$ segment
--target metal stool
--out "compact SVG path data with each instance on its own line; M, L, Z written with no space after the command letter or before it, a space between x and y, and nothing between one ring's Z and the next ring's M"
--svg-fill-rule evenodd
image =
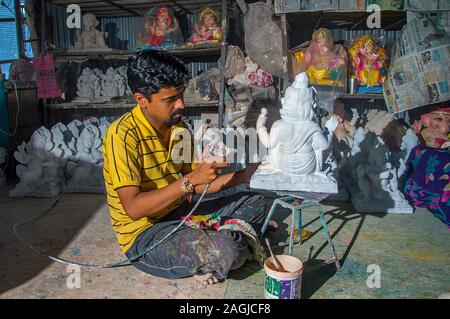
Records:
M324 217L318 201L314 200L306 200L302 202L300 199L293 197L284 197L275 199L262 227L261 232L260 239L262 239L271 218L277 205L280 205L285 208L291 209L291 223L289 241L281 244L280 246L284 246L289 245L289 255L292 255L293 244L302 243L302 209L314 207L320 219L324 233L330 249L333 258L324 262L328 264L335 263L337 269L340 269L340 262L336 254L335 249L330 236L325 218ZM299 239L294 240L295 227L295 220L297 214Z

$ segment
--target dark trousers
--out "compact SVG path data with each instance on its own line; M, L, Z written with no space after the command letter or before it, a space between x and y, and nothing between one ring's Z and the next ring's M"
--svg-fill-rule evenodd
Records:
M153 275L169 279L176 279L190 276L200 273L213 273L220 279L226 278L230 270L238 268L244 264L246 260L252 258L252 253L248 242L240 232L227 230L216 231L190 228L183 226L159 245L132 263L136 268ZM260 231L265 215L265 202L263 196L255 193L243 192L215 199L202 201L193 215L219 214L222 220L233 218L245 220L253 226L256 231ZM184 201L178 208L170 213L162 220L140 234L133 245L126 254L129 259L144 251L160 240L176 227L181 220L181 216L188 214L195 204Z

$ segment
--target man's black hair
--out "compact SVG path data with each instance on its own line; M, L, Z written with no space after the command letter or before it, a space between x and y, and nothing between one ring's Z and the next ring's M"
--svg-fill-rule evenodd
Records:
M185 64L178 58L170 54L156 50L145 50L134 53L128 60L128 68L127 70L128 84L133 94L136 93L141 93L151 101L151 95L159 92L161 88L172 86L176 87L180 86L187 85L189 78L188 70Z

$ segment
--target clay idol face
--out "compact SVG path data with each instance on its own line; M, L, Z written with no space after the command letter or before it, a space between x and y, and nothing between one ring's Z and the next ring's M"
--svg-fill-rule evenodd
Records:
M431 121L430 126L435 130L441 134L445 136L448 132L450 127L450 115L442 114L432 114L431 117Z

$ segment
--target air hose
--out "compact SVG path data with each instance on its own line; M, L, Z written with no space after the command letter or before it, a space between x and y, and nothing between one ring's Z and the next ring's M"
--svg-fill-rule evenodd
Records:
M54 208L61 198L61 197L57 199L51 207L45 212L36 218L15 224L13 227L13 231L16 237L17 237L27 246L41 255L45 256L52 260L63 264L72 265L76 265L86 269L95 268L112 268L130 265L132 261L134 261L138 259L158 246L167 239L178 230L193 213L198 207L210 186L208 183L198 200L194 206L191 210L176 227L160 240L148 248L134 256L114 263L106 264L93 264L79 263L46 254L46 253L36 248L26 241L15 229L19 226L37 220L42 217L53 208Z

